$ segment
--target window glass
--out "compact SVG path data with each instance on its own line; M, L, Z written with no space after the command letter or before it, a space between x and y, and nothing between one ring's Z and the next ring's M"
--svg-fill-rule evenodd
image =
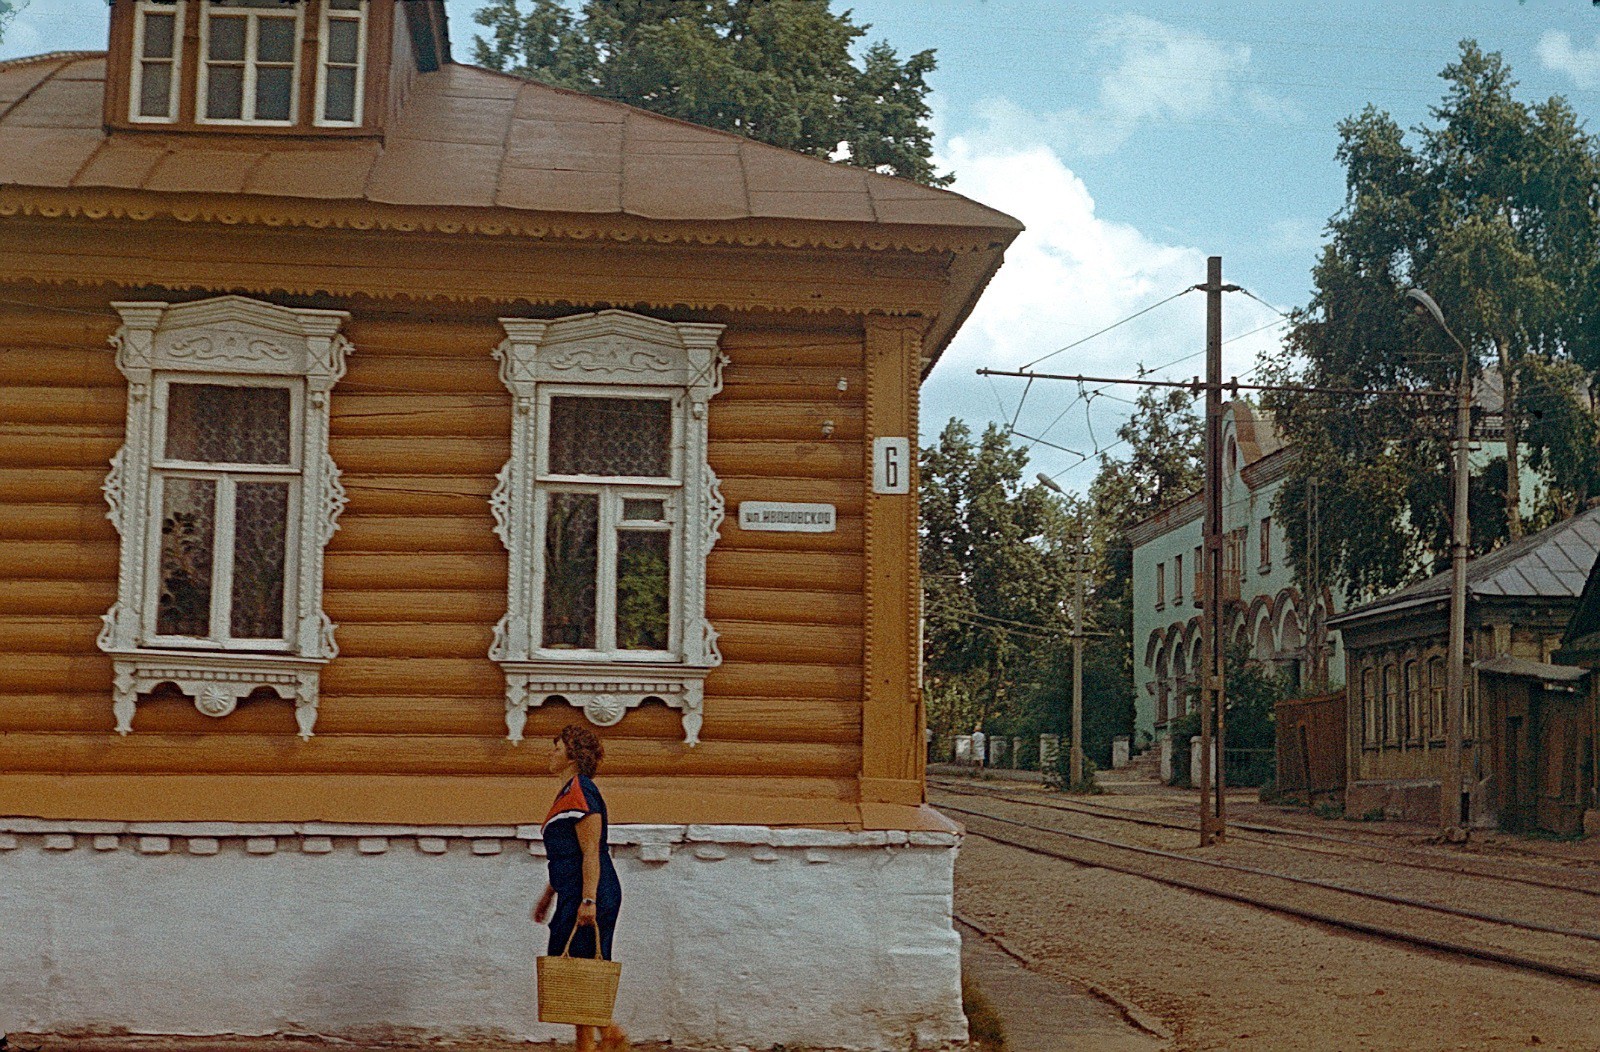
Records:
M261 19L258 24L257 60L263 63L292 63L294 58L295 34L295 22L285 18L275 19Z
M173 58L175 15L151 12L144 15L143 41L142 58Z
M289 500L289 484L282 482L239 482L236 487L230 633L234 638L277 639L284 637L284 592Z
M347 64L354 64L358 61L359 49L360 25L358 21L351 19L336 19L329 22L327 30L327 58L330 63Z
M623 516L624 520L664 521L666 513L664 500L654 499L625 499L623 503Z
M618 648L624 650L667 650L669 645L670 605L669 553L670 535L667 531L621 530L618 537L616 602L616 635Z
M551 400L549 435L549 473L567 475L642 477L666 477L671 473L672 404L664 399L637 399L593 397L556 397Z
M243 63L245 59L247 28L247 19L243 17L228 17L212 16L208 26L208 58L213 61L234 62Z
M141 65L140 80L139 115L146 117L168 117L171 112L172 67L170 63L147 63Z
M290 463L291 391L281 387L240 387L209 384L172 384L168 388L165 459L193 462L286 465Z
M226 120L239 119L243 117L243 86L244 72L242 67L213 67L208 72L206 100L206 113L209 118Z
M258 69L257 76L254 115L255 119L283 121L291 118L292 82L293 68L270 67Z
M356 118L355 109L357 73L356 68L333 67L328 69L326 75L323 119L332 122L353 122Z
M548 495L548 509L545 527L543 627L543 646L556 649L593 649L596 645L596 606L599 545L599 498L598 494L557 492Z
M174 477L163 480L157 631L161 635L204 637L210 636L210 622L215 531L216 482L212 480Z

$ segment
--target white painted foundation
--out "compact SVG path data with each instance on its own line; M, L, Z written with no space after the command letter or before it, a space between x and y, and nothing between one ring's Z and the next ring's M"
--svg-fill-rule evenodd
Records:
M545 881L538 827L461 828L292 824L58 822L0 818L0 1032L105 1030L182 1035L303 1033L352 1038L570 1040L570 1028L537 1024L532 975L547 934L527 916ZM625 893L615 952L625 967L617 1017L635 1037L708 1047L791 1045L851 1049L930 1049L964 1041L959 944L950 916L956 837L945 833L859 832L693 825L612 827L613 852Z

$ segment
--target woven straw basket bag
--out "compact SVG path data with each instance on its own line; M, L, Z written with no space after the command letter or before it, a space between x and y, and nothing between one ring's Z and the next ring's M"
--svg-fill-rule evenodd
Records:
M621 970L620 963L601 959L597 929L594 959L570 957L570 946L578 928L575 924L561 955L537 957L537 997L539 1022L588 1026L605 1026L611 1023Z

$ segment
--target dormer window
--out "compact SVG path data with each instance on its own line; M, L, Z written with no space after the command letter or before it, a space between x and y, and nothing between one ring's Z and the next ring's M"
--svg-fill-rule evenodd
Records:
M356 125L362 120L362 58L366 50L366 0L325 0L321 32L317 92L317 123L325 125Z
M437 52L423 56L416 47L437 48L440 39L430 34L443 18L442 4L379 0L114 0L106 109L107 123L115 127L164 126L162 130L192 130L218 133L359 135L377 133L396 92L402 100L410 79L394 67L402 62L419 71L438 69Z
M301 4L285 4L278 0L205 0L201 30L200 117L201 121L290 124L294 115L301 21Z
M176 119L180 67L183 7L181 0L140 0L135 30L131 119L142 122L170 122Z

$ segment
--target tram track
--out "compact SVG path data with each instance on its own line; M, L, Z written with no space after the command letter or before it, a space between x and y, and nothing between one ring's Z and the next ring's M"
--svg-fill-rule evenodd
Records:
M985 824L985 829L968 825L968 834L1044 857L1118 873L1387 941L1600 986L1600 969L1589 964L1598 958L1591 947L1580 948L1570 944L1600 942L1600 933L1531 922L1254 867L1189 856L1170 851L1012 819L982 811L945 805L944 809ZM1463 940L1460 932L1441 934L1418 929L1418 924L1383 923L1352 914L1353 899L1386 909L1442 915L1480 929L1478 941ZM1489 931L1545 940L1562 960L1534 956L1520 950L1489 944L1495 940L1482 938ZM1085 845L1074 851L1032 843L994 830L988 823ZM1263 891L1260 885L1275 884L1292 889L1302 897L1331 897L1334 902L1297 902ZM1232 887L1197 878L1199 873L1224 873ZM1161 871L1173 867L1191 867L1188 875ZM1105 856L1104 852L1121 853L1121 858Z
M1232 839L1334 858L1403 866L1407 868L1600 898L1600 884L1583 884L1529 875L1527 862L1459 858L1446 861L1429 857L1420 849L1337 836L1324 832L1230 820L1228 833ZM930 787L955 795L996 800L1023 806L1177 831L1193 831L1194 823L1161 819L1142 811L1082 801L1044 801L987 790L975 790L940 780L930 780ZM1286 842L1288 838L1340 845L1373 854L1358 854L1350 851ZM1522 866L1522 872L1506 872L1509 866Z

